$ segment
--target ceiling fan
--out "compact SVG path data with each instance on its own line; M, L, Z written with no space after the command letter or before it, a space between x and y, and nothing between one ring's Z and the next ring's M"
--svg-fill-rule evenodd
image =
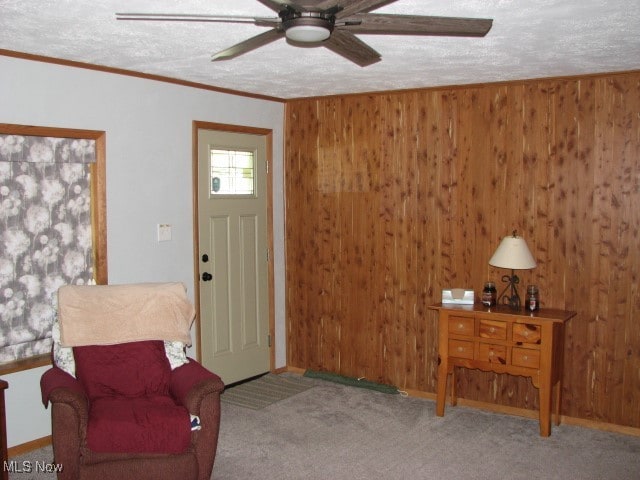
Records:
M377 34L396 35L481 37L486 35L492 26L492 19L406 15L368 13L397 0L256 0L278 13L278 17L255 17L193 14L127 13L115 13L118 20L176 21L197 22L252 23L258 26L273 27L267 31L212 55L212 61L231 59L285 37L289 43L299 46L323 46L362 67L381 61L381 54L357 38L355 34Z

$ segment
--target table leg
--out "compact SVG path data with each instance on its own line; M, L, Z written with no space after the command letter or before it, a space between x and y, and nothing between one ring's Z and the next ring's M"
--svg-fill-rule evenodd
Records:
M562 383L559 379L556 383L555 403L554 416L554 422L556 426L560 425L560 412L561 408L562 388Z
M550 435L551 431L551 420L550 416L551 408L551 397L552 399L551 391L552 387L550 379L546 375L545 378L541 378L540 382L539 391L540 415L540 435L546 437Z
M564 325L562 324L556 326L554 332L554 350L553 375L552 379L556 381L555 412L555 418L554 420L556 425L560 425L560 418L562 395L562 385L564 362Z
M451 374L451 405L456 407L457 403L457 393L456 384L455 367L451 366L449 369L448 374Z
M437 391L436 404L436 416L443 416L445 408L445 401L447 384L448 376L448 368L446 360L442 359L438 369Z

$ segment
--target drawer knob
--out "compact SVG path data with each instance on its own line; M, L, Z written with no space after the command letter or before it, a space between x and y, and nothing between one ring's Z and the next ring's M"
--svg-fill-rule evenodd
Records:
M496 354L492 351L490 351L489 354L490 357L492 357Z
M458 325L458 329L460 329L460 330L464 328L464 324L463 323L459 323Z
M491 333L495 333L495 329L496 331L495 327L490 327L489 332Z
M528 360L528 356L526 355L525 355L522 357L524 361L527 361Z
M529 335L529 331L525 330L523 333L523 335L524 337L528 337Z
M460 346L457 348L458 353L459 352L463 352L464 350L464 348Z

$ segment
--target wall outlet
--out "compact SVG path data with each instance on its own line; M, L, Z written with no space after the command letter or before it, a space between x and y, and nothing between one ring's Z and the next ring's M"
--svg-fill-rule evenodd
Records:
M172 228L170 224L158 224L157 227L157 238L158 242L160 242L171 241L172 237Z

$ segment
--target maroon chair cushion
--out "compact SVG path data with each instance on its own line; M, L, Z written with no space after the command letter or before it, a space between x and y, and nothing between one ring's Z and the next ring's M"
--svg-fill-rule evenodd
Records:
M190 444L191 436L190 417L185 407L176 405L170 397L164 396L129 398L105 397L96 399L91 405L87 429L87 444L90 450L97 452L122 453L153 453L176 454L185 452Z
M162 341L142 341L114 345L74 347L77 378L84 388L90 400L89 416L87 430L87 444L90 450L97 452L120 453L182 453L189 447L191 439L190 415L186 408L177 404L169 392L171 369Z
M160 341L143 341L112 345L73 347L76 366L76 376L87 392L88 397L92 400L103 397L134 397L164 395L168 395L171 375L171 368L164 349L164 343Z

